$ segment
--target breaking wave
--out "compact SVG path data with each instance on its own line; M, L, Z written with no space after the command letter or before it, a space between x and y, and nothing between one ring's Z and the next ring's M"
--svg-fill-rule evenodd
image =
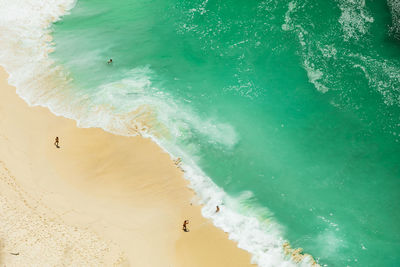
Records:
M197 167L195 160L195 150L189 153L174 143L177 136L190 136L192 130L228 149L238 143L238 137L233 127L213 119L204 120L198 117L189 107L175 101L168 95L154 87L150 78L152 71L146 66L129 70L120 81L100 85L92 96L74 89L74 82L64 67L57 64L49 55L54 49L51 34L51 26L76 5L74 0L50 0L45 3L39 0L10 1L0 0L0 30L7 38L0 41L0 63L10 75L9 82L17 88L17 93L30 105L47 107L55 114L76 120L79 127L99 127L114 134L125 135L141 135L151 138L170 154L172 158L182 158L181 168L200 199L203 215L213 221L216 226L229 233L229 238L238 242L238 246L253 254L252 261L260 266L292 266L296 264L305 267L316 263L310 255L302 254L300 250L293 250L283 238L278 225L271 220L267 222L261 222L256 218L258 213L243 208L243 203L251 199L251 194L242 195L237 198L230 197ZM227 207L217 214L213 211L216 205Z

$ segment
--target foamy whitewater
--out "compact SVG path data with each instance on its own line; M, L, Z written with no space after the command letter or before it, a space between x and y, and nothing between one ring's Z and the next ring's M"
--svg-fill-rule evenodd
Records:
M399 197L400 81L400 47L398 39L398 1L383 3L359 0L341 0L325 3L309 0L276 1L270 0L253 2L231 1L218 2L195 0L188 1L158 0L152 4L142 0L90 1L0 0L0 63L10 75L9 83L16 86L18 94L30 105L48 107L54 114L74 119L80 128L98 127L117 135L139 135L150 138L170 154L172 159L182 158L181 167L203 206L202 213L252 255L252 262L262 266L310 266L316 262L325 266L392 266L400 261L398 256L400 236L397 225ZM305 256L290 248L289 242L293 248L304 247ZM224 208L218 213L214 213L216 204ZM104 64L112 56L114 64Z
M228 197L223 190L214 184L196 165L184 151L158 139L149 132L146 124L159 122L151 121L151 116L144 115L143 121L137 118L133 121L128 114L114 114L101 105L92 107L87 114L81 113L81 106L87 105L84 98L75 95L70 87L68 75L62 67L56 65L49 55L53 50L51 32L49 28L51 24L59 20L75 5L75 1L68 0L60 1L50 1L30 0L16 1L0 0L0 31L5 38L0 44L0 64L10 74L9 83L17 88L17 92L30 106L41 106L49 108L54 114L76 120L79 127L87 128L92 127L99 127L114 134L127 135L135 135L139 134L152 139L165 150L170 153L172 158L182 157L183 161L181 166L192 187L200 198L200 202L203 206L202 213L204 217L212 219L215 225L229 233L229 238L238 242L239 247L248 251L253 255L252 262L262 266L292 266L296 265L284 252L282 245L286 242L281 236L277 226L273 222L261 223L254 217L244 216L230 208L225 208L218 214L214 213L216 205L224 206L224 201L231 202L231 206L241 206L237 201ZM193 115L189 115L192 120L196 120L202 129L216 129L210 133L220 137L220 142L229 145L234 141L227 139L225 133L220 131L226 129L228 135L234 135L229 128L222 125L209 125L205 122L201 122ZM136 81L123 80L119 82L131 83L133 87L143 88L151 85L146 76L142 75L142 80ZM314 261L311 257L306 255L299 266L310 266ZM144 98L143 103L138 103L131 108L133 112L149 101ZM112 88L112 85L107 85L103 88ZM173 103L159 103L166 106Z

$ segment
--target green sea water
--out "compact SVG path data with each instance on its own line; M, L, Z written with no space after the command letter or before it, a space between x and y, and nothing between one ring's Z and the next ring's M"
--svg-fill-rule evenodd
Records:
M79 0L69 15L52 26L56 51L51 56L68 71L77 94L90 99L93 106L109 106L119 116L145 104L156 116L148 130L162 141L187 153L206 175L232 198L240 201L239 212L274 221L280 226L282 237L290 242L293 247L301 247L322 265L335 266L400 266L400 41L394 38L392 15L386 1L338 0L325 1L309 0L277 1L271 0L190 0L186 1L164 0ZM107 123L100 116L96 126ZM105 64L110 57L113 64Z

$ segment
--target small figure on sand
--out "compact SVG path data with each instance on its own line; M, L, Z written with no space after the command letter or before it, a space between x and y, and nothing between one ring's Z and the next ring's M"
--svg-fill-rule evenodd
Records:
M58 148L60 148L59 143L59 137L56 137L55 140L54 145Z
M187 228L187 224L189 224L189 221L187 220L185 220L183 224L183 230L184 232L188 232L189 230Z
M216 208L216 212L217 214L220 210L219 206L217 204Z
M113 61L114 60L110 59L109 60L107 63L107 64L111 64Z

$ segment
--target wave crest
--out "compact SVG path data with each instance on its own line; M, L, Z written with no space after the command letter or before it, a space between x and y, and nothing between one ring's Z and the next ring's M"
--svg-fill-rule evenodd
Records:
M152 85L149 76L151 72L149 67L136 68L128 71L123 79L99 86L91 95L86 92L77 90L69 76L67 70L57 64L48 56L53 50L50 26L68 12L75 4L75 0L49 0L44 3L40 0L9 1L0 0L0 6L8 8L0 8L0 31L7 37L0 42L0 62L10 75L9 82L17 88L17 93L29 104L47 107L55 114L76 120L79 127L99 127L116 134L125 135L135 135L140 134L151 138L174 157L178 156L183 158L181 167L194 190L201 199L203 206L202 212L204 216L213 220L214 224L229 233L230 238L237 241L240 247L253 254L252 261L261 266L294 266L291 256L284 253L285 241L274 222L262 223L251 213L244 215L235 211L241 204L243 197L236 200L231 198L197 167L193 154L182 150L175 142L176 138L193 129L219 145L229 148L238 143L238 137L231 126L212 119L204 120L180 103L174 102L170 96L160 91ZM305 257L299 264L306 266L315 263L311 257ZM217 204L227 207L217 214L213 212Z

